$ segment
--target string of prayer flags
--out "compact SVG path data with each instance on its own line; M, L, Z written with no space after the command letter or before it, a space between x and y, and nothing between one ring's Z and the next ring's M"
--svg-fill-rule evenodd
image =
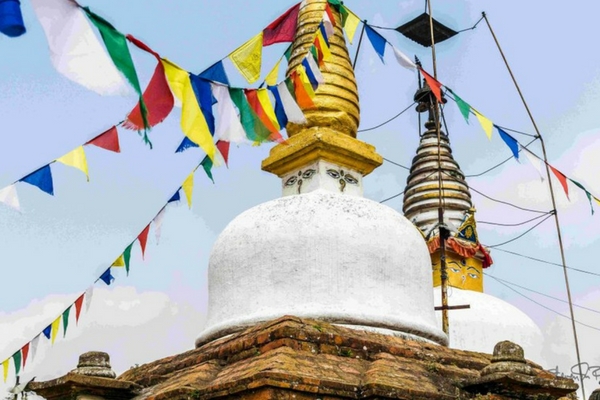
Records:
M25 182L37 187L44 192L54 196L53 187L53 183L50 165L47 165L43 167L20 179L21 182Z
M299 11L300 7L300 2L292 7L270 24L263 30L262 45L267 46L278 43L292 42L295 36Z
M212 92L217 101L217 110L219 117L217 123L215 137L216 139L234 143L242 143L247 141L246 134L235 109L234 104L230 95L229 88L226 86L216 84L212 84Z
M548 166L553 173L557 178L561 185L566 195L569 200L569 194L567 178L566 176L556 169L549 164L548 165Z
M499 134L502 139L510 149L512 151L513 155L518 162L519 158L519 147L518 143L512 136L507 133L497 125L493 126L498 130Z
M263 38L263 32L260 32L259 34L249 40L234 51L228 56L234 65L246 80L251 84L257 81L260 76L262 60Z
M31 3L35 13L44 31L50 51L50 59L55 69L70 80L102 95L128 95L130 91L127 84L109 57L97 38L83 12L75 1L53 0L32 0Z
M493 122L479 112L473 108L472 109L474 113L481 125L489 140L491 140L493 127L494 126Z
M0 190L0 202L5 204L14 209L20 212L20 204L16 189L16 185L12 184Z
M169 85L174 94L182 103L181 126L184 133L189 139L201 147L212 160L215 153L215 146L209 128L196 98L190 79L189 73L166 59L160 59L163 64Z
M425 80L427 84L438 101L440 103L442 103L441 90L441 88L442 84L428 73L421 68L420 67L420 71L425 79Z
M89 175L86 156L84 151L83 146L79 146L70 152L60 158L56 159L56 161L68 166L78 169L85 173L87 181L89 181Z
M365 25L365 30L368 38L372 46L379 56L382 62L384 63L384 56L386 44L386 39L376 31L368 25Z
M154 56L157 60L157 65L149 83L142 95L143 104L139 101L134 108L128 115L123 125L127 129L142 131L146 128L145 123L150 127L160 124L171 112L174 106L174 99L166 78L164 67L161 61L159 54L155 52L145 44L131 35L126 35L127 39L136 46ZM146 121L141 110L144 103L147 110Z
M198 75L201 77L201 78L215 82L218 82L228 86L230 85L224 66L222 61L219 61Z
M127 40L125 36L114 28L109 22L91 11L88 7L82 8L99 31L108 52L117 69L121 72L133 87L136 92L139 96L139 104L144 128L149 130L150 126L148 119L148 110L145 103L136 70L127 44ZM144 130L144 139L147 144L151 144Z
M84 144L87 145L93 145L113 152L120 153L120 148L117 128L114 126L109 129L93 139ZM130 121L129 119L132 115L133 111L128 117L128 121Z

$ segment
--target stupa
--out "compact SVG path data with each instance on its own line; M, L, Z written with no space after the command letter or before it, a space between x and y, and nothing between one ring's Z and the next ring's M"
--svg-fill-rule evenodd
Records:
M435 119L433 94L425 82L423 87L416 92L415 99L418 103L417 111L427 114L426 131L422 134L407 180L403 208L404 214L421 232L427 244L431 259L436 307L441 305L440 235L438 210L441 192L445 229L450 232L446 242L446 259L448 282L448 306L467 305L471 308L449 311L449 329L450 347L474 351L487 351L501 340L509 340L520 344L525 348L529 358L542 363L541 355L543 336L537 325L523 312L505 301L484 293L484 269L489 267L493 262L488 249L480 242L470 190L463 173L453 156L449 136L441 129L439 147ZM441 174L442 191L439 183ZM437 319L441 322L441 312Z

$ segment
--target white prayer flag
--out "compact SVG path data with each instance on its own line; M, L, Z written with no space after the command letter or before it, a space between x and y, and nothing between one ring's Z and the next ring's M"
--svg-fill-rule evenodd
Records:
M216 124L215 140L221 140L238 144L248 142L245 132L236 111L227 86L211 83L213 95L217 101L217 110L218 116Z
M92 286L91 286L87 288L85 294L85 298L86 312L90 310L89 309L91 304L91 299L92 301L94 287Z
M309 53L306 57L307 60L311 70L315 78L319 84L323 84L325 81L321 71L317 63L314 59L312 55Z
M166 207L163 207L154 219L153 221L155 225L155 235L157 244L159 243L161 232L162 223L164 218L164 215L166 211Z
M32 362L35 358L40 337L40 334L34 337L34 338L30 343L30 351L31 355L30 359Z
M544 181L544 175L542 170L541 161L532 154L525 148L521 146L522 151L526 156L529 161L539 174L542 181Z
M415 69L417 68L415 64L406 55L396 48L392 46L394 51L394 54L399 64L404 67L410 69Z
M294 99L291 95L284 81L277 85L277 89L279 94L282 101L283 107L289 122L299 124L303 124L307 123L306 117Z
M20 211L20 205L15 185L13 184L0 190L0 202L1 202L18 211Z

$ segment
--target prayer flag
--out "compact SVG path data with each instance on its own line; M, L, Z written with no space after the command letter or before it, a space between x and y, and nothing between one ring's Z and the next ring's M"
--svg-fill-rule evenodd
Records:
M91 11L88 7L82 8L99 31L108 52L116 67L125 77L133 87L139 96L139 102L144 128L149 128L148 115L148 110L145 103L137 74L127 43L125 36L114 28L109 22ZM147 136L143 136L147 143L149 143Z
M134 242L132 242L125 250L123 253L124 262L127 275L129 274L130 265L131 253L131 252Z
M502 139L510 149L512 152L514 157L518 160L519 160L519 146L517 141L511 136L502 129L496 125L493 126L498 130L498 131Z
M61 316L59 316L52 322L51 327L51 344L54 344L60 326Z
M53 196L53 185L52 176L51 172L50 165L46 165L21 179L20 182L25 182L37 187L41 190Z
M402 52L396 48L397 47L392 46L394 53L396 59L401 66L408 69L416 69L417 67L408 56L407 56Z
M179 190L176 192L175 192L173 196L169 199L167 203L175 202L180 201L180 197Z
M334 35L335 19L328 3L326 3L325 10L323 14L323 25L328 37L332 37Z
M155 235L157 244L159 243L161 232L162 225L165 213L166 213L166 207L163 207L156 216L153 220L153 221L155 225Z
M264 88L259 88L256 93L259 102L267 117L276 130L278 131L281 129L274 111L274 107L268 94L269 93L268 89Z
M460 111L467 123L469 123L469 118L471 107L470 105L452 91L448 89L452 94L457 105L458 106Z
M144 260L145 251L150 227L149 223L140 234L138 237L139 242L141 247L142 257Z
M19 375L21 367L22 359L21 352L19 349L18 351L14 353L12 357L13 359L15 370L15 375Z
M205 157L200 164L203 168L205 172L211 181L214 183L214 179L211 171L213 166L213 164L211 160L207 157Z
M332 56L330 51L329 46L322 34L320 30L317 30L315 41L315 44L322 53L322 57L323 61L330 61Z
M323 23L324 22L321 22L318 27L318 32L319 30L320 34L325 41L325 43L329 49L330 45L329 37L328 35L325 27Z
M538 158L532 153L527 149L521 145L521 150L522 148L523 152L529 161L532 165L537 171L540 177L541 181L544 181L544 175L542 171L541 164L541 160Z
M263 31L245 43L229 55L229 58L245 79L251 84L257 81L260 76L262 59L263 39Z
M214 136L215 130L215 118L212 110L213 100L211 89L211 82L190 73L190 80L197 101L208 126L211 135Z
M63 312L62 316L63 326L63 337L67 336L66 335L69 321L69 316L71 308L71 306L70 306Z
M277 136L280 136L278 130L278 126L275 126L272 119L267 111L264 107L258 96L258 92L259 90L266 94L266 89L244 89L249 104L252 109L258 118L261 124L265 126L269 133L265 138L267 140L277 140ZM276 123L276 118L268 97L267 100L271 109L271 113Z
M197 101L191 84L190 77L188 73L166 59L161 60L165 68L165 72L170 86L175 95L182 103L182 109L181 122L182 130L187 137L202 148L211 159L215 156L215 147L211 133Z
M39 343L40 334L39 334L35 336L30 343L31 356L31 360L33 361L37 352L38 343Z
M490 141L492 137L493 122L474 109L473 110L476 116L487 136Z
M304 58L308 64L308 67L304 66L311 71L319 85L325 82L324 76L323 76L321 71L317 63L313 57L308 56ZM304 64L304 59L303 62Z
M318 89L319 83L314 75L309 63L308 64L308 59L313 58L311 57L305 57L301 63L304 68L305 71L312 88L314 92Z
M297 73L300 81L304 87L305 91L312 100L315 96L315 92L309 79L305 69L303 65L299 65L297 68Z
M103 281L106 285L110 285L113 281L115 279L111 274L111 268L109 267L100 277L99 279Z
M420 70L424 77L427 84L438 101L440 103L442 103L441 90L441 83L434 78L421 68ZM490 127L490 133L491 131L491 125Z
M273 86L277 84L279 69L281 61L281 59L280 59L269 73L265 79L265 83L270 86Z
M7 359L3 361L3 379L4 383L6 383L8 374L9 364L9 359Z
M228 164L228 160L230 145L230 143L225 141L220 141L218 142L217 143L217 147L226 165Z
M553 167L551 165L547 164L551 171L552 171L559 181L566 195L569 200L568 184L566 176L559 171Z
M30 343L26 343L21 349L21 351L23 358L23 369L26 365L27 357L28 356Z
M292 72L290 77L294 85L295 95L297 102L301 109L309 109L315 106L311 98L306 91L305 87L302 82L296 70Z
M182 185L182 188L186 197L189 208L191 209L192 203L193 188L194 182L194 172L191 172L185 180Z
M109 129L103 133L86 143L86 145L94 145L101 148L118 153L120 153L120 148L118 136L118 132L116 126L114 126Z
M286 42L292 42L296 32L300 3L298 3L292 7L270 24L263 30L262 46L268 46L272 44Z
M221 83L225 85L229 85L230 84L222 61L219 61L204 71L199 74L199 77L208 80Z
M92 301L94 287L91 284L86 290L85 295L86 311L88 311L91 305L91 301Z
M283 128L286 127L288 120L286 113L285 115L285 110L283 106L282 100L278 90L278 86L268 86L268 90L270 90L273 95L275 99L275 113L279 126Z
M150 128L157 125L163 121L170 113L174 106L174 98L167 81L164 68L159 55L142 42L131 35L127 35L127 39L139 48L153 55L157 60L157 65L150 81L142 96L147 110L147 122ZM141 110L141 103L138 102L135 108L128 115L123 125L126 128L140 131L146 128L144 124L144 119Z
M52 327L53 326L49 325L42 331L46 338L49 339L51 338Z
M348 12L344 22L344 28L349 41L352 45L357 28L361 21L353 12L344 7L344 9Z
M290 80L286 78L286 81L282 82L277 85L277 91L281 99L281 102L288 120L290 122L298 124L303 124L307 123L306 117L292 96L286 82Z
M227 162L230 143L229 142L221 141L217 141L216 145L220 153L226 164ZM212 172L213 162L209 159L205 157L202 161L201 165L207 175L211 180L214 183Z
M124 267L125 265L124 259L122 254L112 263L111 267Z
M75 308L76 312L75 316L76 318L76 324L77 324L80 317L82 307L84 298L84 294L81 294L77 299L74 304L75 304Z
M182 141L174 153L178 153L183 152L189 148L198 147L200 147L195 143L193 142L186 136L185 135Z
M89 22L75 1L55 0L32 0L31 3L48 41L51 62L57 71L69 79L81 85L102 95L125 95L130 93L127 84L96 37Z
M384 57L386 42L385 38L372 28L368 25L365 25L365 29L369 40L374 49L380 57L381 61L385 63L384 61Z
M584 191L587 197L590 204L591 212L592 216L594 213L593 203L592 201L593 197L585 188L585 187L578 182L574 180L569 178L570 181Z
M87 162L85 152L83 146L79 146L70 152L60 158L56 159L56 161L68 166L70 166L80 170L85 173L87 179L89 182L89 176Z
M265 141L271 134L269 131L259 119L255 112L252 109L242 89L233 88L229 88L229 93L232 100L239 110L241 123L246 134L247 139L259 143Z
M0 190L0 202L1 202L18 211L20 211L20 203L17 195L16 186L12 184Z
M247 141L245 132L236 111L227 86L212 84L212 90L213 94L217 100L217 111L219 116L217 123L215 137L218 140L236 143L242 143Z

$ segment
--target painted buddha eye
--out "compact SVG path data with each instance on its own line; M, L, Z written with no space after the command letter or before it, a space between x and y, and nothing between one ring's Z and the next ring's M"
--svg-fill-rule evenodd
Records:
M297 182L298 178L295 176L293 176L289 178L285 183L286 186L292 186Z
M455 273L461 272L460 271L460 269L456 268L450 267L450 270Z
M340 176L339 172L335 170L332 169L328 169L327 172L327 174L331 177L335 179L338 179Z
M469 277L473 279L477 279L480 277L477 275L472 273L468 273Z
M305 171L302 176L305 179L310 179L316 172L316 170L314 169L310 169L306 171Z
M358 184L358 180L351 175L349 174L347 174L344 178L348 183L353 184Z

